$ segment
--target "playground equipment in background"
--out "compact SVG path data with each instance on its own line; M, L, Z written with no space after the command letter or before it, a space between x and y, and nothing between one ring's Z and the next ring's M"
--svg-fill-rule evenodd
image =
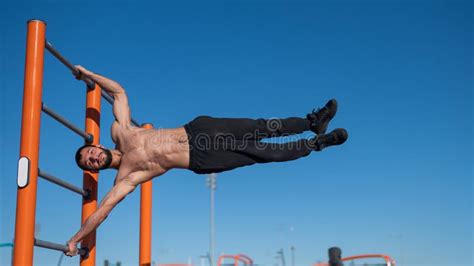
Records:
M244 266L251 266L253 265L253 261L251 258L244 254L239 254L235 255L223 255L219 256L217 266L239 266L239 262L240 262L244 264ZM232 259L233 261L233 263L223 263L224 260L228 260L226 259Z
M87 84L86 105L85 132L44 104L42 98L44 55L44 50L46 49L77 76L80 72L54 48L46 39L46 23L40 20L28 20L27 25L27 36L24 87L22 119L20 157L18 162L17 191L17 202L13 260L14 265L28 266L33 265L33 247L36 246L64 252L69 251L66 245L35 239L34 234L37 186L38 176L82 196L82 224L97 208L97 194L98 172L83 171L83 186L80 188L39 169L38 164L39 153L40 119L42 111L83 138L86 144L99 144L101 105L101 96L113 105L114 99L90 79L83 80ZM144 266L151 265L151 219L152 187L151 180L141 185L139 265ZM95 230L83 240L79 253L81 257L80 266L94 266L96 254L95 245ZM143 124L143 128L151 128L151 124ZM139 125L132 117L132 122L135 126Z
M395 266L395 262L390 256L381 254L367 254L363 255L358 255L346 257L341 260L344 262L348 262L347 266L351 266L359 264L355 261L359 261L364 260L363 265L366 266ZM368 261L366 261L369 259L382 259L384 263L376 262L375 261L372 263Z
M381 254L372 254L358 255L346 257L342 258L342 252L340 248L336 247L333 247L328 250L329 259L329 263L317 263L312 266L354 266L358 265L369 266L396 266L395 262L390 256Z

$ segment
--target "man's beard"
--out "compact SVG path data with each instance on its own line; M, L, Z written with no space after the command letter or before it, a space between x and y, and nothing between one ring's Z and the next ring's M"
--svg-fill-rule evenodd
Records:
M105 153L105 157L104 164L97 169L99 170L103 170L109 168L112 162L112 153L107 149L101 148L104 152Z

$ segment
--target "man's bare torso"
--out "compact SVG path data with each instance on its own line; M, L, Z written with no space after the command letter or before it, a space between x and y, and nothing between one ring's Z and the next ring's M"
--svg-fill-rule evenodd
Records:
M189 148L187 135L184 128L164 129L147 129L130 126L124 127L115 122L112 126L112 138L116 145L116 149L122 153L120 164L117 175L117 180L128 179L131 183L138 184L145 182L156 176L158 176L173 168L189 168Z

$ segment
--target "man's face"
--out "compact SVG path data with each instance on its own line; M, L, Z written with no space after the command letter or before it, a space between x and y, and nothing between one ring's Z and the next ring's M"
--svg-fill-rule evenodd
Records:
M87 147L81 150L81 159L80 164L90 169L97 170L105 169L106 168L110 165L112 158L110 151L100 147Z

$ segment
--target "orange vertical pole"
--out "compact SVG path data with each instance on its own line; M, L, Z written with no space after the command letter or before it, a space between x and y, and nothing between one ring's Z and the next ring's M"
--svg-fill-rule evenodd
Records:
M93 142L89 144L98 145L100 140L100 121L101 99L101 89L96 83L95 88L87 88L86 105L85 131L93 136ZM83 178L83 189L89 190L90 194L89 198L83 199L82 214L82 223L84 223L89 216L97 209L98 172L84 171ZM94 231L89 234L83 241L81 247L89 248L89 256L86 258L81 258L80 263L81 266L94 266L96 258L96 248L95 244L96 240L96 232Z
M34 234L36 203L38 164L40 124L42 92L46 22L38 20L31 20L27 22L27 36L25 68L22 119L20 154L20 158L18 168L18 181L17 200L13 263L15 265L33 265Z
M150 180L141 185L140 192L141 190L140 199L140 233L139 256L139 266L151 266L151 251L152 213L152 181ZM152 124L145 124L141 126L146 129L152 129Z

